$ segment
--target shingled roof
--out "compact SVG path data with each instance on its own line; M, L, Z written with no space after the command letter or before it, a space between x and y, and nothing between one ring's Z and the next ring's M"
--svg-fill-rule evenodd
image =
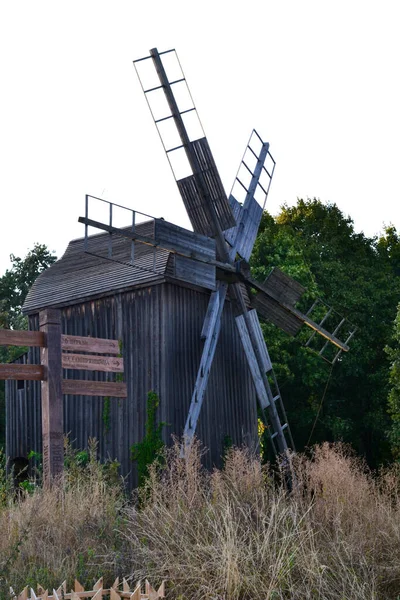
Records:
M131 241L119 236L113 236L112 245L112 261L108 257L109 236L106 232L88 237L88 252L84 248L84 238L71 241L62 257L38 277L27 295L23 308L24 314L32 314L47 306L58 307L73 304L89 299L122 291L138 285L162 281L168 269L169 252L143 244L135 244L135 260L134 265L129 264L131 256ZM136 232L145 236L153 236L154 220L137 225Z

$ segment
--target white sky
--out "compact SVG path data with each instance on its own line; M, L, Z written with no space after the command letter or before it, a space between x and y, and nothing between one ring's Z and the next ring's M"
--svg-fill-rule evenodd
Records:
M162 50L176 48L225 186L229 191L250 132L254 126L270 144L277 166L267 207L274 215L284 201L292 205L298 197L315 197L334 202L355 220L356 228L370 235L380 232L384 223L400 227L399 176L400 154L400 90L399 77L400 37L398 31L400 5L396 0L364 1L259 0L144 1L59 0L0 0L0 188L1 200L0 275L9 265L9 253L24 256L35 242L43 243L60 256L69 240L83 235L83 226L76 221L83 212L86 192L188 227L184 208L138 81L131 60L147 55L152 46Z

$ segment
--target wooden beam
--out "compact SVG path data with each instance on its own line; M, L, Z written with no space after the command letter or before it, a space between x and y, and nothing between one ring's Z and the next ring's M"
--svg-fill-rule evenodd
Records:
M41 387L42 415L43 457L43 476L45 485L51 485L54 479L63 473L64 461L63 405L62 393L61 340L61 311L54 309L46 309L39 312L39 326L45 337L46 346L41 348L41 362L45 371L45 378L42 382Z
M42 332L32 331L21 331L4 329L0 329L0 345L15 346L29 346L44 347L44 335Z
M61 346L63 351L70 351L91 352L101 354L112 354L116 355L120 353L119 343L118 340L112 340L101 338L94 338L82 336L67 335L63 334L61 337Z
M75 369L92 370L106 372L117 372L122 373L124 369L123 358L102 356L75 354L62 354L62 368Z
M63 380L62 385L62 390L63 394L97 396L105 396L125 398L127 397L127 387L125 383L113 382L104 382L80 380Z
M39 381L44 379L44 370L41 365L31 364L28 365L24 364L0 364L0 380L32 380Z

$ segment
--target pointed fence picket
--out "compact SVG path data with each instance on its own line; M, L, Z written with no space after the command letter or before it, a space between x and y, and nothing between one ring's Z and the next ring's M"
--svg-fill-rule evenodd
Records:
M15 594L14 590L10 588L10 595L13 600L78 600L82 599L101 600L104 598L111 600L119 600L127 598L133 600L157 600L165 597L165 585L163 581L161 585L156 591L146 579L143 587L139 581L132 591L129 583L124 577L121 583L118 577L110 588L103 588L103 578L99 578L92 590L86 590L76 579L74 585L74 589L69 592L67 590L67 584L65 580L56 591L54 588L51 592L44 589L41 585L37 585L37 592L28 586L19 594Z

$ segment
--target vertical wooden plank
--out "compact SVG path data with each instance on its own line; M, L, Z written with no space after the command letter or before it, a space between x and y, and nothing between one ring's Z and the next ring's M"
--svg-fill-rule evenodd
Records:
M63 416L62 391L61 344L61 314L59 310L47 309L40 312L39 317L39 330L45 334L45 347L41 348L41 363L44 368L44 380L41 385L42 413L43 459L43 476L45 485L50 485L53 479L63 473L64 446L63 441Z

